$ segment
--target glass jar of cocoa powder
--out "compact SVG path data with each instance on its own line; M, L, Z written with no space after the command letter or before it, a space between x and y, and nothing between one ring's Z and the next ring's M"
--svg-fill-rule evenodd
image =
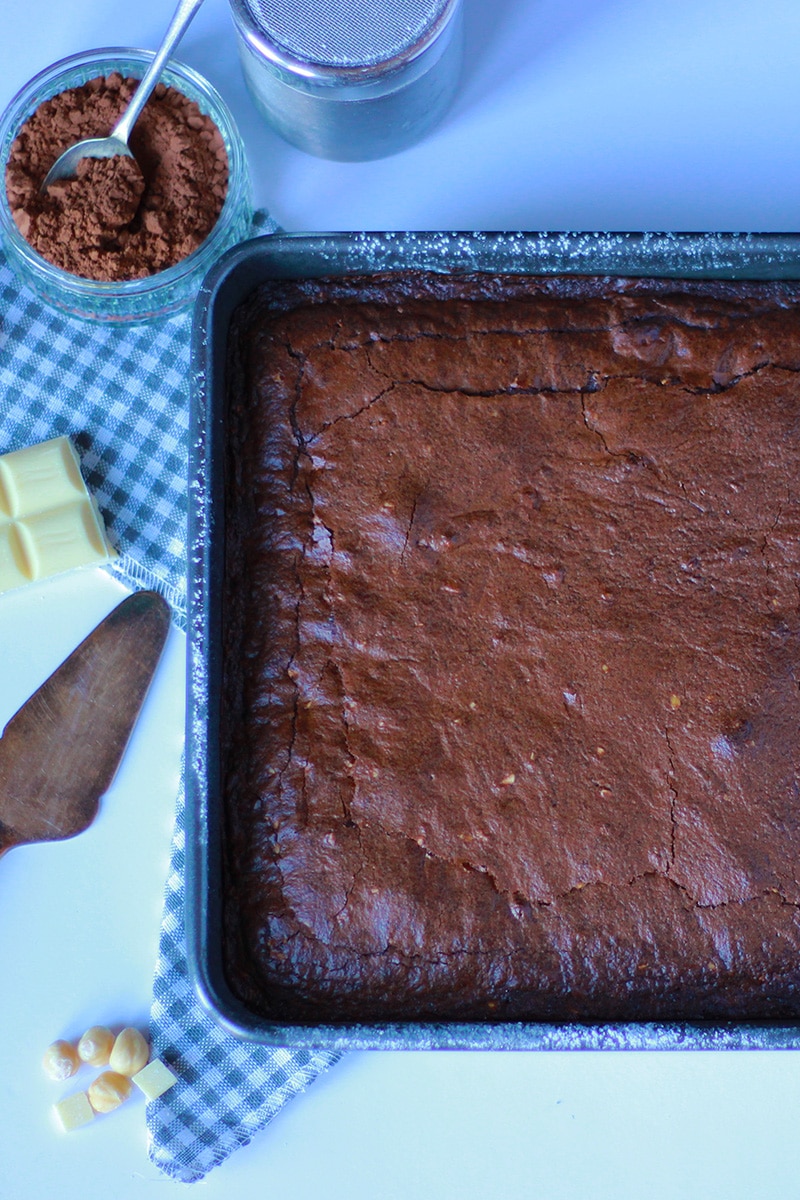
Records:
M9 158L19 133L44 102L97 80L141 78L152 56L151 52L115 48L94 50L66 58L39 73L15 97L0 120L0 232L5 253L19 276L41 299L67 313L84 319L117 322L144 321L178 312L193 303L204 275L225 250L249 236L252 222L252 195L244 147L230 111L210 84L190 68L171 60L164 69L161 82L198 107L186 106L187 122L204 129L204 136L225 147L219 157L227 159L227 174L219 213L203 240L180 260L137 278L101 279L87 277L54 262L37 251L23 235L28 223L15 206L17 194L6 186ZM168 218L150 214L137 231L140 241L150 235L169 238ZM69 142L85 136L101 136L109 131L101 128L91 134L81 129ZM132 272L151 268L141 267L133 260ZM76 269L82 270L79 256Z

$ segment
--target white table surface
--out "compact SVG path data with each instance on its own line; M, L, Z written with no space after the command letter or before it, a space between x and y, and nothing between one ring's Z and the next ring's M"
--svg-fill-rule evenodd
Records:
M344 165L315 160L284 144L260 122L242 84L225 0L208 0L181 47L180 57L206 75L231 103L250 155L257 200L289 230L506 228L797 230L800 198L800 4L790 0L467 0L467 60L463 86L450 115L423 145L379 163ZM800 1198L800 1062L793 1053L479 1054L451 1053L354 1053L285 1109L266 1131L195 1188L198 1195L253 1200L270 1194L292 1200L528 1200L625 1200L646 1195L653 1200ZM125 760L94 827L72 842L16 849L0 865L0 1199L145 1200L183 1193L147 1161L143 1105L139 1100L71 1137L55 1132L48 1109L65 1090L40 1074L39 1057L52 1038L78 1035L92 1022L146 1024L182 736L184 639L174 632ZM155 46L167 22L171 0L7 0L0 15L0 107L36 70L69 53L101 45ZM120 597L121 588L98 570L0 598L0 725Z

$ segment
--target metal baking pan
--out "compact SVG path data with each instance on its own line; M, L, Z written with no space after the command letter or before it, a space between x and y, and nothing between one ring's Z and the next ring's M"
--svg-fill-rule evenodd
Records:
M229 324L235 308L263 281L413 268L438 271L769 280L800 280L800 235L672 234L499 234L389 233L268 236L247 243L226 254L206 279L197 305L193 337L194 388L190 420L188 683L186 788L187 810L187 920L189 964L199 996L218 1021L236 1036L274 1046L325 1048L331 1050L380 1048L543 1049L768 1049L800 1047L800 1024L770 1022L590 1025L521 1023L493 1024L431 1023L297 1026L273 1023L244 1008L226 985L222 955L222 829L218 735L221 658L220 618L224 529L223 471L225 368Z

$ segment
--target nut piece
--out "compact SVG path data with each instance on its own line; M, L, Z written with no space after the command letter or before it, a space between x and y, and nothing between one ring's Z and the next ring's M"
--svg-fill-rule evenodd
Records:
M134 1028L129 1027L122 1030L115 1040L109 1059L109 1065L113 1071L128 1076L134 1075L146 1065L149 1057L149 1046L142 1034Z
M66 1098L54 1106L54 1112L64 1132L70 1132L90 1122L94 1117L94 1112L85 1092L79 1092Z
M88 1098L92 1108L98 1113L107 1113L113 1111L129 1097L132 1087L130 1079L123 1075L113 1071L105 1071L97 1077L87 1090Z
M56 1081L62 1081L68 1079L76 1073L80 1064L77 1052L71 1044L63 1040L57 1040L48 1047L42 1059L42 1065L45 1072L50 1078Z
M77 1054L82 1061L96 1067L106 1066L109 1062L110 1055L115 1039L110 1029L100 1026L91 1026L80 1039L77 1046Z
M144 1094L148 1100L155 1100L163 1094L177 1082L177 1078L167 1065L160 1059L156 1058L140 1071L133 1076L133 1082Z

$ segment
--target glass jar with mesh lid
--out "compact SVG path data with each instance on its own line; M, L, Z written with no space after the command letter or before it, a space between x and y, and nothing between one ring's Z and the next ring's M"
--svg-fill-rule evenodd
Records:
M286 140L315 155L340 160L365 160L392 154L417 141L440 120L455 94L461 59L461 0L343 0L336 4L321 4L316 0L230 0L246 82L260 113Z

